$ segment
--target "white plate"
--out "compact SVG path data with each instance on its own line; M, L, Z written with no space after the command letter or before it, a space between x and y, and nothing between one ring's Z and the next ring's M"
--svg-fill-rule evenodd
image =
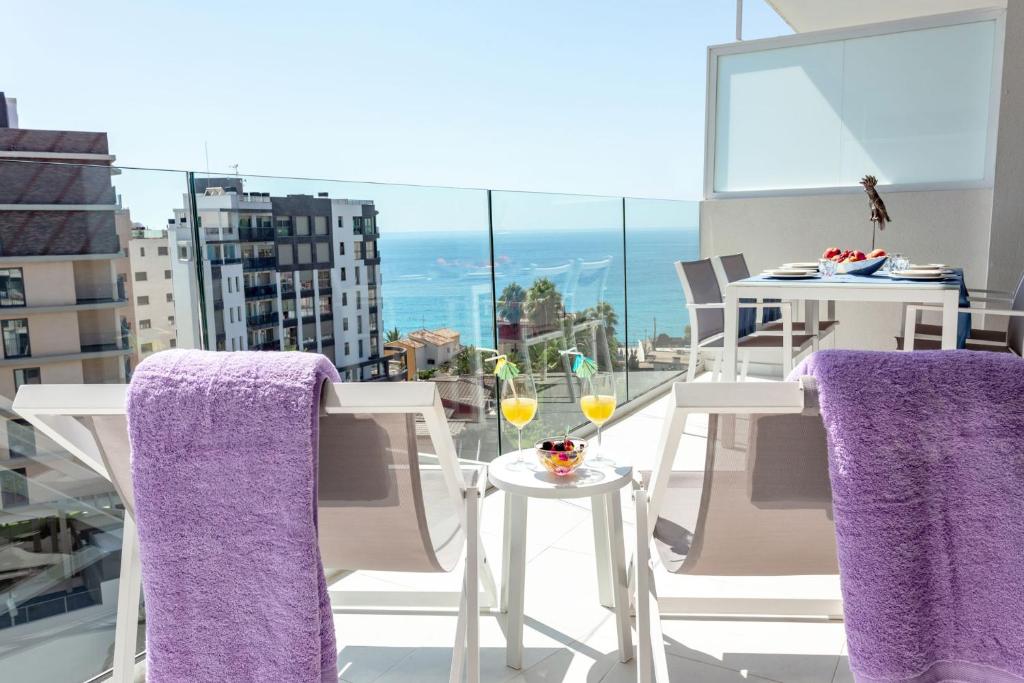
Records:
M814 262L794 262L792 263L786 263L782 264L782 269L793 269L816 270L818 269L818 263Z
M931 264L910 264L907 268L907 270L915 271L920 270L942 270L950 268L945 264L940 264L935 263Z
M769 270L764 272L765 276L778 279L805 279L817 277L817 273L808 270L798 269L779 269L775 270Z
M906 270L902 271L891 272L891 277L899 279L920 280L941 280L947 276L941 271L935 270L928 271L922 270Z

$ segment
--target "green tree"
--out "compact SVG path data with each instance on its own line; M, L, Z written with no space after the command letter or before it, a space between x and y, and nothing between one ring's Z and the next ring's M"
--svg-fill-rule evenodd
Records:
M401 339L401 334L399 329L396 325L396 327L392 329L387 331L385 337L385 342L390 343L398 341Z
M478 351L473 345L469 345L462 348L456 356L451 360L451 369L457 376L466 376L475 374L475 368L478 368L480 365L476 358Z
M556 286L550 279L541 277L537 279L526 293L525 306L526 314L530 322L537 327L546 328L557 326L562 316L563 306L563 299Z
M526 292L519 284L512 282L505 286L500 295L497 302L497 314L506 321L512 324L518 324L522 318L523 314L523 304L527 296Z

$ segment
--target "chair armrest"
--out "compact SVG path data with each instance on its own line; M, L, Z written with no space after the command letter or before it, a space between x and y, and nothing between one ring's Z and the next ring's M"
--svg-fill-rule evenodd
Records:
M793 301L780 301L782 302L764 303L739 303L737 308L758 309L787 307L792 309ZM686 307L696 309L725 309L725 302L713 302L711 303L697 304L687 303Z
M970 306L957 308L957 312L977 313L997 316L1020 317L1024 317L1024 310L1002 309L987 308ZM938 306L921 304L908 305L908 313L919 311L926 311L941 312L942 308Z
M994 290L979 288L970 288L970 292L974 293L975 292L992 295L999 298L1004 298L1010 300L1014 297L1012 292L1000 290Z
M999 295L987 296L986 295L978 296L972 292L968 295L971 302L984 301L998 301L1008 303L1012 302L1012 297Z

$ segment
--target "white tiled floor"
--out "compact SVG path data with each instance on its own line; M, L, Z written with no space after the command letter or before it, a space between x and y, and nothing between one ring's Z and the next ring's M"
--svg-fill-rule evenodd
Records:
M598 605L591 520L586 502L531 500L529 508L526 607L523 670L506 668L502 626L498 617L486 616L481 619L482 675L483 682L531 683L545 681L621 683L636 680L635 663L619 664L612 611ZM748 681L774 681L788 683L851 683L842 623L823 621L680 619L663 619L672 680L690 683L726 683ZM390 615L339 613L335 615L341 679L350 683L447 682L456 619L453 615ZM770 596L838 597L838 584L832 576L810 581L806 577L748 580L744 586L728 585L722 578L658 576L661 595L720 595L722 590ZM605 448L629 455L637 466L644 467L651 459L667 400L662 398L607 430ZM334 589L429 590L457 591L459 576L432 576L375 572L355 574L334 585ZM486 499L482 525L485 547L500 582L503 497L499 491ZM687 436L676 462L677 469L701 469L703 440L693 435ZM633 518L628 498L623 498L628 554L633 541ZM701 424L692 424L687 431L700 432Z

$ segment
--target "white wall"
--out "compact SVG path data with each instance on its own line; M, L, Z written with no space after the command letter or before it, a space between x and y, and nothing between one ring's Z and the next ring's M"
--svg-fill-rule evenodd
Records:
M816 260L828 246L869 250L871 243L868 201L862 191L850 193L776 197L735 198L702 201L700 227L702 257L744 252L752 274L787 261ZM992 216L992 190L980 189L916 192L881 192L894 223L878 235L877 246L907 255L914 263L940 262L963 266L968 286L985 287L988 278L989 232ZM841 324L836 341L845 348L893 349L899 326L899 306L850 303L837 307Z

